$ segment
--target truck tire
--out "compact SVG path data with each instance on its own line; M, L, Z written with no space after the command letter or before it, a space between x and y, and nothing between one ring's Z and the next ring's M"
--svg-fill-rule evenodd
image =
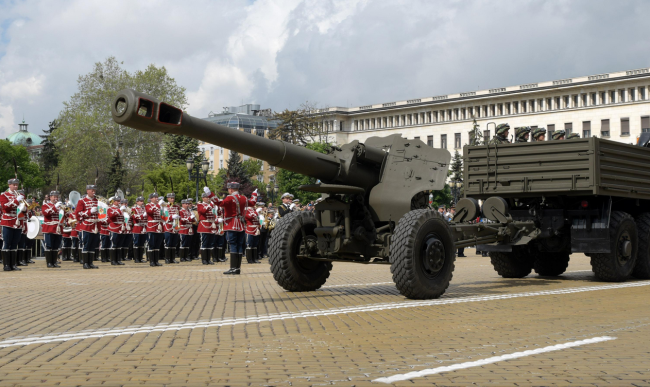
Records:
M316 226L316 222L313 212L291 212L281 218L272 232L269 244L269 260L274 279L284 290L295 292L317 290L325 283L332 269L332 263L298 258L297 255L302 245L301 218L308 238L311 236L315 238L314 230Z
M455 246L447 222L436 212L426 209L411 210L401 218L391 238L390 251L391 272L398 291L407 298L414 299L432 299L440 297L448 287L453 275L455 256Z
M594 273L601 281L616 282L624 281L631 275L635 265L639 244L636 224L633 218L630 214L620 211L613 211L610 218L610 253L595 253L591 254L591 265Z
M536 273L541 276L559 276L565 272L569 264L570 256L568 253L560 252L549 253L541 252L537 254L534 263L533 268Z
M635 277L639 279L650 279L650 213L644 213L636 219L638 234L639 245L636 262L632 274Z
M517 249L513 248L513 252L489 252L491 262L496 272L504 278L522 278L531 273L533 265L532 259L530 259L530 254L524 254L524 249ZM526 253L529 249L525 249Z

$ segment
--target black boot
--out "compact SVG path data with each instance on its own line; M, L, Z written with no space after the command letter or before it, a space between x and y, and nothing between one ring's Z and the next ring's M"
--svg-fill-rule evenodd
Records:
M28 266L29 262L28 258L27 249L23 249L19 250L19 262L23 262L23 266Z
M140 247L133 247L133 257L134 263L142 263L142 251Z
M170 260L170 256L171 250L170 248L166 248L164 251L164 256L165 264L171 264Z
M97 260L97 259L94 252L88 252L87 263L90 269L98 269L98 267L94 265L94 263L93 262ZM85 264L84 267L85 269Z
M63 247L62 250L62 261L71 261L71 255L70 248L66 247Z
M111 265L124 265L124 263L120 261L121 248L113 248L109 250L109 252Z
M15 263L15 266L27 266L23 259L23 249L17 249L16 252L17 256L16 254L17 259Z
M254 263L261 263L260 257L259 255L259 251L257 247L253 247L253 259Z
M124 260L131 261L129 260L133 260L134 256L134 249L132 245L131 246L125 247L123 249L123 254Z
M187 256L187 249L183 247L180 247L179 250L179 258L180 262L186 262L188 261Z
M96 261L100 261L100 249L95 249L95 251L93 255L92 253L93 262ZM107 261L108 263L108 260Z
M161 250L154 250L155 267L156 266L162 266L164 265L159 262L161 254Z
M253 255L253 251L252 248L248 247L245 250L245 255L247 263L250 264L254 263Z
M230 270L224 272L224 274L229 275L238 275L240 274L240 270L242 255L241 253L231 253L230 256Z
M16 271L20 271L22 269L18 268L18 250L11 250L11 264L12 270Z
M88 258L89 253L84 251L82 251L81 254L81 261L83 264L83 269L91 269L90 265L88 264L89 260L89 256Z
M11 251L9 250L1 250L2 257L3 263L3 270L6 271L11 271L13 270L11 264Z
M79 248L72 248L72 250L71 250L73 262L77 263L80 262L79 252Z
M214 264L210 261L210 249L200 249L200 253L202 262L202 264L206 265L210 265Z
M215 255L213 259L216 262L226 262L225 255L225 248L223 247L215 247L214 250L214 255Z
M166 248L166 257L167 255L169 258L169 262L167 262L171 264L175 264L179 263L175 260L176 254L176 248L174 247L170 247ZM167 252L168 250L169 252L168 254Z
M104 263L110 262L109 257L109 249L105 249L103 248L99 250L100 258L101 262Z
M148 250L146 252L148 261L149 261L151 267L156 266L155 263L155 252L152 250Z
M31 249L27 249L26 252L26 261L31 264L35 263L36 262L32 260L32 251Z

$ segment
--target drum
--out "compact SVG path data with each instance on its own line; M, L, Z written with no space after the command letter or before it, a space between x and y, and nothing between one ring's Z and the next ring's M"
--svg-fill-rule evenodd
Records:
M33 216L27 223L27 232L26 236L30 239L42 239L43 235L41 226L43 222L43 216Z

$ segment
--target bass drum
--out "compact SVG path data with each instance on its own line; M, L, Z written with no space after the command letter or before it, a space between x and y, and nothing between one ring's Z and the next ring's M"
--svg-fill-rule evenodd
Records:
M41 226L43 222L43 216L33 216L27 223L27 232L26 236L30 239L43 239L42 227Z

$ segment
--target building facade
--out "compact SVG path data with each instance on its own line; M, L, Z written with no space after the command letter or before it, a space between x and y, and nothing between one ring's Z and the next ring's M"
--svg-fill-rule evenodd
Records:
M19 125L19 130L9 135L7 139L13 146L24 146L30 155L32 161L37 162L39 161L43 150L42 140L42 136L37 135L28 131L28 125L24 120Z
M469 133L475 118L485 136L493 137L495 124L508 123L512 128L520 126L544 127L551 133L556 130L579 133L581 137L596 136L626 143L634 143L641 132L650 131L650 68L639 69L483 90L389 102L349 108L335 107L320 110L319 114L328 116L324 129L336 131L336 142L341 144L356 140L362 141L372 136L385 136L398 133L405 137L419 139L430 146L447 149L453 153L455 149L462 153L462 147L469 142Z

